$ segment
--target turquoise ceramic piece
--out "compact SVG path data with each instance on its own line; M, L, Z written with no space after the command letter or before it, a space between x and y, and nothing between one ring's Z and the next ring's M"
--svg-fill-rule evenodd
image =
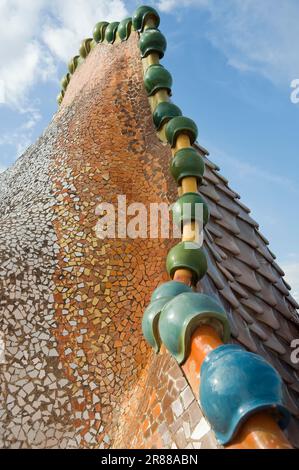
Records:
M111 22L107 27L105 33L105 37L106 41L110 44L113 44L116 38L116 35L119 24L119 22Z
M170 120L167 125L165 131L167 140L172 147L176 147L176 140L180 134L184 134L189 136L191 145L196 141L198 134L198 130L196 125L194 121L189 118L183 116L179 116Z
M171 94L172 80L171 74L160 64L154 64L149 66L146 71L144 75L144 82L145 86L148 96L154 95L158 90L165 89L168 91L169 95Z
M166 266L168 273L172 279L176 270L181 269L186 269L192 271L192 282L194 285L206 274L207 270L207 260L202 248L198 246L195 242L181 242L174 246L169 252L167 257Z
M68 69L70 74L74 74L74 73L78 66L79 62L79 60L80 56L76 56L72 58L68 65Z
M150 345L155 351L157 353L160 351L161 341L159 333L158 325L160 314L162 309L169 300L172 300L172 297L164 297L150 303L144 312L142 320L142 331L145 338Z
M192 289L181 282L174 281L171 281L164 283L157 287L153 293L151 298L151 302L153 302L160 299L165 297L169 298L170 297L172 298L182 293L187 292L192 292Z
M172 103L166 101L158 104L154 111L153 115L153 119L155 126L157 130L160 130L164 124L174 117L183 115L179 107Z
M246 351L238 345L224 345L209 353L202 365L200 375L200 401L202 409L213 429L220 444L224 445L229 443L234 438L243 422L247 420L249 416L259 411L266 410L281 417L279 423L283 429L287 426L290 416L285 404L284 393L284 386L280 376L274 368L262 357Z
M204 174L205 166L203 159L196 150L192 147L189 147L178 150L175 154L172 160L171 165L171 173L179 186L182 179L188 177L196 177L199 185L201 183Z
M181 196L172 207L173 220L176 225L182 226L184 222L191 222L196 221L202 224L203 227L208 223L210 214L208 206L206 202L202 196L197 193L189 192Z
M121 40L122 41L127 41L130 36L132 28L132 19L133 18L129 17L121 21L118 26L118 33Z
M108 22L103 21L98 23L94 26L93 37L96 43L101 43L104 41L105 37L105 33L106 29L109 24Z
M133 26L136 32L137 31L143 31L147 20L150 19L153 21L153 26L158 29L160 22L160 18L158 12L153 8L149 6L140 6L135 12L132 18Z
M192 292L191 288L182 283L174 281L169 281L157 287L153 293L151 298L151 302L145 311L143 316L142 323L142 329L144 336L149 344L153 347L156 352L158 352L160 348L161 342L158 327L158 323L161 311L165 304L172 300L176 296L184 292Z
M191 337L195 330L202 325L210 325L215 328L224 342L228 341L230 337L230 331L228 319L224 310L215 299L204 294L196 293L183 293L175 297L164 306L161 313L159 321L159 332L161 340L168 350L175 358L179 364L183 363L190 353Z
M150 53L158 53L160 60L164 56L167 46L167 42L165 37L159 30L155 29L146 29L141 35L139 43L139 47L141 52L141 57L143 58L147 57Z

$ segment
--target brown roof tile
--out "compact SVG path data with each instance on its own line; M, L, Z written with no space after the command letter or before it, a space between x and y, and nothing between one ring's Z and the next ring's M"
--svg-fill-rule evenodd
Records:
M250 309L255 315L257 314L262 315L263 313L263 309L261 305L260 306L260 302L258 303L256 298L252 298L252 296L247 299L243 299L242 298L241 303Z
M235 314L234 318L237 325L238 331L237 337L236 338L238 341L240 343L248 349L253 352L257 352L257 347L254 338L251 333L247 324L240 316L236 315Z
M207 256L208 265L208 269L207 273L214 283L219 290L223 290L225 288L226 284L225 279L223 279L222 273L217 270L217 267L211 261L209 256Z
M250 217L246 211L240 211L238 215L239 218L247 222L254 227L258 228L259 226L257 222L252 218Z
M213 234L216 237L221 238L222 236L222 232L218 229L217 229L215 225L211 224L209 224L205 229L209 236L211 237ZM212 239L213 241L213 236Z
M242 285L255 292L259 293L262 289L258 281L254 271L236 258L232 260L235 266L241 271L241 275L238 278L238 282L242 284Z
M230 236L225 236L227 237L215 238L215 243L219 246L223 248L231 253L236 256L242 255L234 239Z
M215 203L211 200L208 201L208 203L211 216L217 220L218 220L222 219L222 215L219 211ZM201 191L202 193L202 190Z
M218 268L224 275L227 279L228 281L233 282L234 282L234 278L232 274L222 265L224 264L220 262L218 262L216 263Z
M269 245L269 243L268 239L264 236L260 230L255 230L256 232L257 237L260 237L263 243L266 243L264 244Z
M206 195L211 212L211 219L206 229L207 235L205 239L209 260L209 274L201 283L203 291L217 296L227 312L232 330L232 342L241 344L250 351L259 353L267 359L278 371L288 387L287 398L292 414L299 417L298 405L299 389L299 364L293 364L291 360L291 351L290 344L293 338L299 338L299 318L296 310L299 306L289 293L290 287L283 278L284 273L275 260L275 256L268 247L269 242L258 229L258 225L250 215L250 209L237 199L238 195L228 187L227 180L222 178L209 161L206 182L202 192ZM299 446L299 421L294 419L292 423L292 429L296 429L298 433L297 437Z
M241 240L237 238L235 239L236 243L236 244L239 249L239 255L237 255L239 260L240 260L249 266L251 269L256 270L260 268L260 264L257 259L255 252L248 244Z
M249 298L249 294L243 289L241 285L240 285L236 282L233 281L228 283L231 289L237 293L239 297L247 299Z
M269 305L264 304L264 308L261 301L261 306L263 311L262 313L258 315L258 321L259 321L270 327L275 330L278 330L280 327L280 322L278 318L277 314L275 314L273 309L268 306Z
M219 209L221 208L218 205L218 210L221 216L221 219L216 220L217 224L222 227L226 229L230 232L235 235L237 235L241 232L238 226L236 221L236 217L231 214L226 210L223 208Z
M240 315L249 325L255 322L255 319L253 315L250 315L249 311L248 311L244 308L241 306L239 306L238 309L235 310L235 314L238 315Z
M244 241L248 244L255 249L256 248L258 247L258 244L256 240L255 231L253 227L246 222L239 218L238 217L236 221L240 231L240 233L236 236L240 239Z
M217 193L221 196L219 201L218 204L225 209L234 214L237 215L239 214L239 209L232 199L227 196L218 186L217 189Z
M204 157L205 165L213 170L219 171L220 169L220 167L214 163L208 158L207 157L207 156ZM227 179L226 181L228 182ZM222 178L224 178L223 176Z
M214 186L212 186L209 184L205 185L202 185L200 188L200 192L213 201L217 203L220 201L220 197Z
M272 263L273 268L275 268L275 269L278 273L280 276L284 277L285 275L284 271L282 270L278 264L274 261ZM272 255L271 258L273 258ZM269 250L268 251L270 254Z
M227 285L221 292L221 294L233 308L238 308L239 306L239 302L238 300L232 291Z
M219 178L216 176L215 172L211 170L208 166L206 166L204 175L204 179L207 180L208 180L216 185L218 185L220 182Z
M277 334L283 338L289 343L295 338L299 337L299 324L297 325L287 320L282 316L280 315L279 321L281 327L278 329Z
M275 307L277 304L276 296L274 294L274 290L271 284L265 281L263 277L259 275L258 276L258 281L261 288L260 292L256 294L258 297L272 307Z
M239 197L239 195L233 191L225 184L222 183L224 182L220 182L215 186L217 186L217 190L221 190L223 192L232 199L235 199ZM219 179L219 175L218 173L218 177Z
M288 296L289 296L289 291L283 282L282 278L277 279L276 277L276 282L274 283L274 287L276 287L283 295Z
M205 242L211 253L215 259L216 261L220 262L224 259L227 259L227 257L217 245L213 243L206 239Z
M251 210L242 202L239 200L234 201L248 214L251 213Z
M227 260L225 260L222 262L222 266L223 266L233 274L238 277L242 275L242 272L235 266L234 265L232 261L232 258L227 258Z
M257 257L259 261L260 265L260 266L257 270L257 272L267 279L270 283L274 284L277 280L277 276L275 275L274 271L269 263L267 262L256 252L258 256Z
M280 355L284 355L286 352L286 350L283 345L277 338L273 333L272 333L264 343L264 345L276 352Z
M267 337L267 332L256 322L249 325L249 329L252 331L264 341L267 341L268 335Z
M299 309L299 305L297 301L292 297L293 296L289 294L288 298L287 296L288 303L289 301L294 308L295 309Z

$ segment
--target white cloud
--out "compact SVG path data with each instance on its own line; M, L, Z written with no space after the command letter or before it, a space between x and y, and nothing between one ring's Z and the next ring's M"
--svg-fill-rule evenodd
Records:
M0 139L0 145L8 145L14 148L18 157L32 141L34 128L40 119L40 114L36 104L32 105L35 100L31 92L34 85L51 80L58 81L57 70L57 64L61 59L64 63L78 53L80 42L86 37L90 37L94 26L97 21L104 20L110 21L123 19L128 13L125 7L125 2L120 0L51 0L0 0L0 106L7 105L23 117L25 122L11 132L3 133Z
M54 69L53 62L48 52L37 38L39 29L39 18L44 4L44 0L26 0L26 2L19 0L0 0L0 79L2 92L1 101L6 104L15 108L23 107L26 97L26 93L35 82L40 79L46 79L53 74Z
M191 6L201 7L202 6L208 6L210 0L180 0L180 3L176 0L159 0L157 5L159 9L160 10L164 12L171 12L178 8L186 7Z
M56 17L55 23L49 16L46 22L42 36L44 41L54 55L62 60L67 61L78 52L80 42L86 37L90 37L95 23L102 20L108 21L118 21L129 15L128 14L123 0L103 0L100 2L97 0L89 0L87 3L86 0L65 0L62 2L59 0L53 0L51 10Z
M299 0L228 0L224 1L214 0L184 0L177 2L170 0L161 0L157 3L161 10L168 12L174 12L183 7L192 6L204 9L209 13L210 21L205 26L205 30L209 29L207 35L213 45L222 51L225 55L229 64L243 72L252 71L262 75L276 84L288 85L299 74L299 60L297 44L299 43L299 30L298 26L299 16Z
M0 103L8 105L18 109L24 107L29 91L35 83L56 78L56 64L59 59L64 61L68 60L78 52L80 41L86 37L91 35L94 24L101 19L105 19L109 21L123 19L127 14L123 0L91 0L87 2L83 0L0 0Z
M43 57L43 48L36 42L30 42L22 47L22 55L18 55L0 68L1 80L3 84L3 95L5 103L19 109L24 103L27 92L30 88L38 79L45 80L51 76L54 71L54 68L50 59L46 62Z
M0 146L3 145L14 147L14 151L17 157L21 155L25 151L32 141L33 131L36 125L41 119L41 115L38 109L32 106L31 107L21 108L19 109L19 113L23 115L25 119L23 123L11 132L3 133L0 137ZM5 168L1 165L2 171Z

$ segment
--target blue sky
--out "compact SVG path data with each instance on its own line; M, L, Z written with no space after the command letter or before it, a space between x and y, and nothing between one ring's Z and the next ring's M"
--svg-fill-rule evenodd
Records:
M299 198L298 178L299 174L299 104L291 101L291 82L299 77L299 0L159 0L146 2L157 8L161 15L161 29L168 39L168 49L163 63L174 77L173 100L183 109L184 114L194 119L199 126L199 142L210 151L211 159L221 167L221 171L229 180L230 186L240 194L243 202L252 209L252 215L259 223L294 289L294 295L299 298L299 227L297 206ZM90 36L95 23L100 20L119 20L131 14L140 2L115 0L9 0L0 0L0 172L11 165L16 159L42 132L56 110L56 96L59 91L59 80L66 70L66 62L76 53L83 38Z

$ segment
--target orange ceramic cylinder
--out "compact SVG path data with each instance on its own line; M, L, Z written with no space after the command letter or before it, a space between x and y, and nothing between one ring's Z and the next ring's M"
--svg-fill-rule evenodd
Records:
M291 449L292 447L279 427L273 416L266 412L261 412L255 414L248 419L241 428L234 440L225 448L232 449ZM188 381L197 399L199 394L200 374L201 366L206 356L209 352L223 344L217 333L212 327L206 325L198 328L193 335L191 341L191 349L188 357L182 367Z

